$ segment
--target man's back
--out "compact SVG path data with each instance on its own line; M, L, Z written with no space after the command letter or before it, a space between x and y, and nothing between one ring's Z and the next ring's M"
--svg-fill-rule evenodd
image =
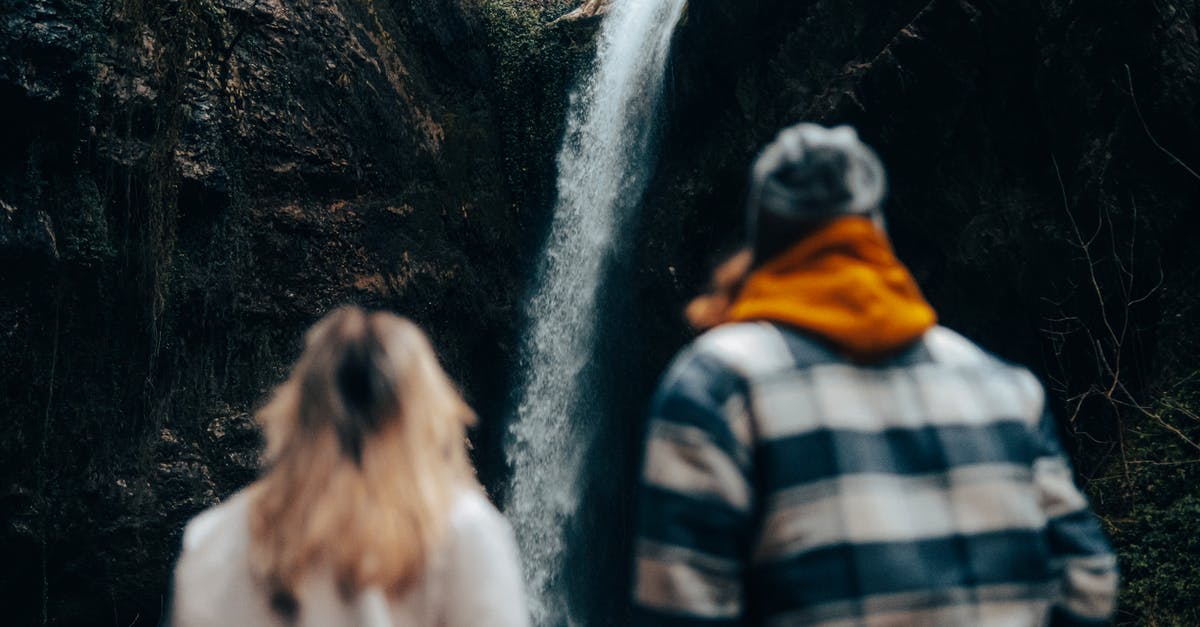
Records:
M1053 617L1104 620L1112 611L1115 559L1076 487L1044 407L1043 389L1026 370L1002 363L951 331L937 327L897 356L869 366L856 365L807 335L773 323L726 324L704 335L679 358L665 380L652 410L640 512L636 596L640 621L650 624L917 624L1038 625Z

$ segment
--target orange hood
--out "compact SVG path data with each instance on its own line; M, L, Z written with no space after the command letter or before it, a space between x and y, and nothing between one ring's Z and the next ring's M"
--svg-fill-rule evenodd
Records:
M884 233L867 217L836 218L750 274L729 311L730 321L768 320L801 328L828 341L855 361L864 362L876 361L912 343L936 323L936 313L925 300L910 273L896 257Z

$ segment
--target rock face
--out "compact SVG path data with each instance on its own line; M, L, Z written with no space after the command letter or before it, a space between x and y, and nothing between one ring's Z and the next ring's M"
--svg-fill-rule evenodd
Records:
M161 612L181 526L195 512L248 482L257 471L258 434L248 414L296 356L301 331L336 303L353 302L407 314L428 329L445 364L484 415L478 458L487 478L503 469L488 443L499 433L493 416L506 400L506 366L527 259L538 238L565 83L571 78L572 40L538 38L531 28L559 3L385 2L381 0L117 0L16 0L0 11L0 107L6 118L0 180L0 380L6 424L0 444L0 540L8 553L0 577L11 624L153 624ZM537 110L514 115L517 94ZM534 56L540 45L558 51L548 62Z
M552 28L561 24L567 24L594 21L606 14L611 3L611 0L586 0L576 8L554 20L547 24L547 28Z
M525 278L553 201L554 164L569 84L589 54L595 18L544 26L585 3L553 0L170 0L12 0L0 12L0 102L6 137L0 165L0 396L6 423L0 445L0 539L7 552L0 583L12 624L150 624L161 615L180 528L189 516L254 478L259 442L250 414L297 353L301 330L330 308L346 301L400 311L427 327L445 363L485 419L475 437L482 478L495 487L505 472L497 447ZM676 312L701 285L718 253L738 245L746 165L775 129L799 119L854 123L890 165L893 186L887 217L900 253L948 323L1045 377L1081 475L1122 554L1124 623L1199 624L1200 548L1189 531L1200 512L1200 394L1193 357L1200 349L1200 249L1191 244L1200 204L1200 4L1183 0L1042 0L762 1L693 0L676 37L661 166L643 212L635 256L620 270L631 316L612 345L630 369L619 376L625 414L638 417L665 361L689 336ZM627 546L629 503L616 500L637 462L640 425L632 418L612 435L611 482L593 490L608 509L579 523L610 556ZM573 597L617 625L626 588L619 567L607 567L604 591L581 585Z

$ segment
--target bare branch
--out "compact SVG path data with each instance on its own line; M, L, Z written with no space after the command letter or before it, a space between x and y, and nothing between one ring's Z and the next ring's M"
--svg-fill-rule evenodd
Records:
M1130 97L1139 120L1147 136L1155 146L1194 177L1200 180L1200 174L1190 167L1178 157L1163 146L1159 142L1151 132L1148 125L1143 116L1136 98L1133 85L1131 69L1127 63L1124 67L1126 71L1130 92Z

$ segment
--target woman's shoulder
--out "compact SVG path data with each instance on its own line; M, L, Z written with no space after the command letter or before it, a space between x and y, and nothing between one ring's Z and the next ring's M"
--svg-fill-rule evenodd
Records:
M511 533L510 526L505 518L486 496L480 488L470 487L461 491L457 496L451 506L449 522L454 533L486 531Z
M219 539L227 539L241 535L237 530L246 530L248 522L248 511L252 486L241 490L194 516L186 525L183 536L183 552L194 551Z
M187 525L184 532L182 552L175 568L173 607L174 625L273 625L277 624L251 572L248 552L250 543L249 518L250 490L243 490L198 514Z
M455 626L489 625L523 627L529 624L516 545L510 525L479 488L465 490L459 494L451 509L450 521L451 533L445 595L449 600L445 624Z
M465 490L458 495L451 508L449 520L448 548L452 563L475 563L480 559L516 561L516 545L514 533L508 521L488 499L480 488Z

